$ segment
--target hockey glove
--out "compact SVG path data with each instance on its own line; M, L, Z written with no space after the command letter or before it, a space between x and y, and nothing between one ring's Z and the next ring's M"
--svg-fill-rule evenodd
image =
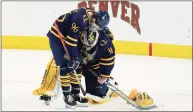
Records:
M77 69L79 66L81 62L81 59L77 57L73 58L68 62L68 68L72 70L72 71Z

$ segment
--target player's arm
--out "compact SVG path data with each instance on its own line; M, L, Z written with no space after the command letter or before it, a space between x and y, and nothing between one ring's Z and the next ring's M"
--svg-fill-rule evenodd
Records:
M76 23L72 23L69 31L68 32L68 33L65 39L64 40L65 43L69 53L71 59L72 58L73 58L78 56L78 51L77 47L78 41L78 36L80 32L80 28Z
M114 47L112 43L109 44L111 44L105 51L103 56L99 61L100 66L98 74L99 76L99 83L103 83L104 80L105 82L105 79L110 78L110 75L114 67L115 61L115 51ZM101 79L101 82L100 81Z
M100 73L99 75L102 77L104 77L109 78L112 70L114 66L115 62L115 57L114 48L112 47L108 47L110 48L107 48L104 55L100 60L99 62L100 66L100 71L99 69Z

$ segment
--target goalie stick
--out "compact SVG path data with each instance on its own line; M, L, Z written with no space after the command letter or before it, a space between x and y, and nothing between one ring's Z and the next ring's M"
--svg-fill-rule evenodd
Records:
M108 88L109 88L113 91L115 92L127 102L127 103L140 110L147 110L157 108L157 105L145 106L141 106L137 104L137 103L130 99L129 98L128 96L115 86L108 82L106 84ZM88 70L96 77L98 77L98 75L90 69ZM116 84L118 83L116 82L115 82Z

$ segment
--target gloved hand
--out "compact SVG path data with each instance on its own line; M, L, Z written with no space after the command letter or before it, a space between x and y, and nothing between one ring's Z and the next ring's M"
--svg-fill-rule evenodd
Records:
M106 82L108 78L100 76L98 77L98 81L101 85L102 84Z
M68 65L68 69L69 67L72 71L77 69L81 63L81 59L79 57L75 57L73 58L69 61L67 67Z

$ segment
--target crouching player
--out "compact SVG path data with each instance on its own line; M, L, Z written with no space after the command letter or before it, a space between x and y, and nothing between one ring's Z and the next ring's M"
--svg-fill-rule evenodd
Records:
M109 81L111 77L110 75L112 70L113 70L115 61L115 49L112 40L113 40L113 36L112 34L107 27L102 30L96 31L94 31L91 29L88 30L83 32L81 38L80 37L82 44L79 44L80 46L81 52L83 53L85 58L84 63L85 61L86 65L87 66L83 67L82 74L85 78L86 88L87 95L86 96L89 100L90 101L94 103L103 103L109 100L113 94L113 92L109 89L108 88L105 83ZM92 73L92 72L96 73L98 77L94 76Z

